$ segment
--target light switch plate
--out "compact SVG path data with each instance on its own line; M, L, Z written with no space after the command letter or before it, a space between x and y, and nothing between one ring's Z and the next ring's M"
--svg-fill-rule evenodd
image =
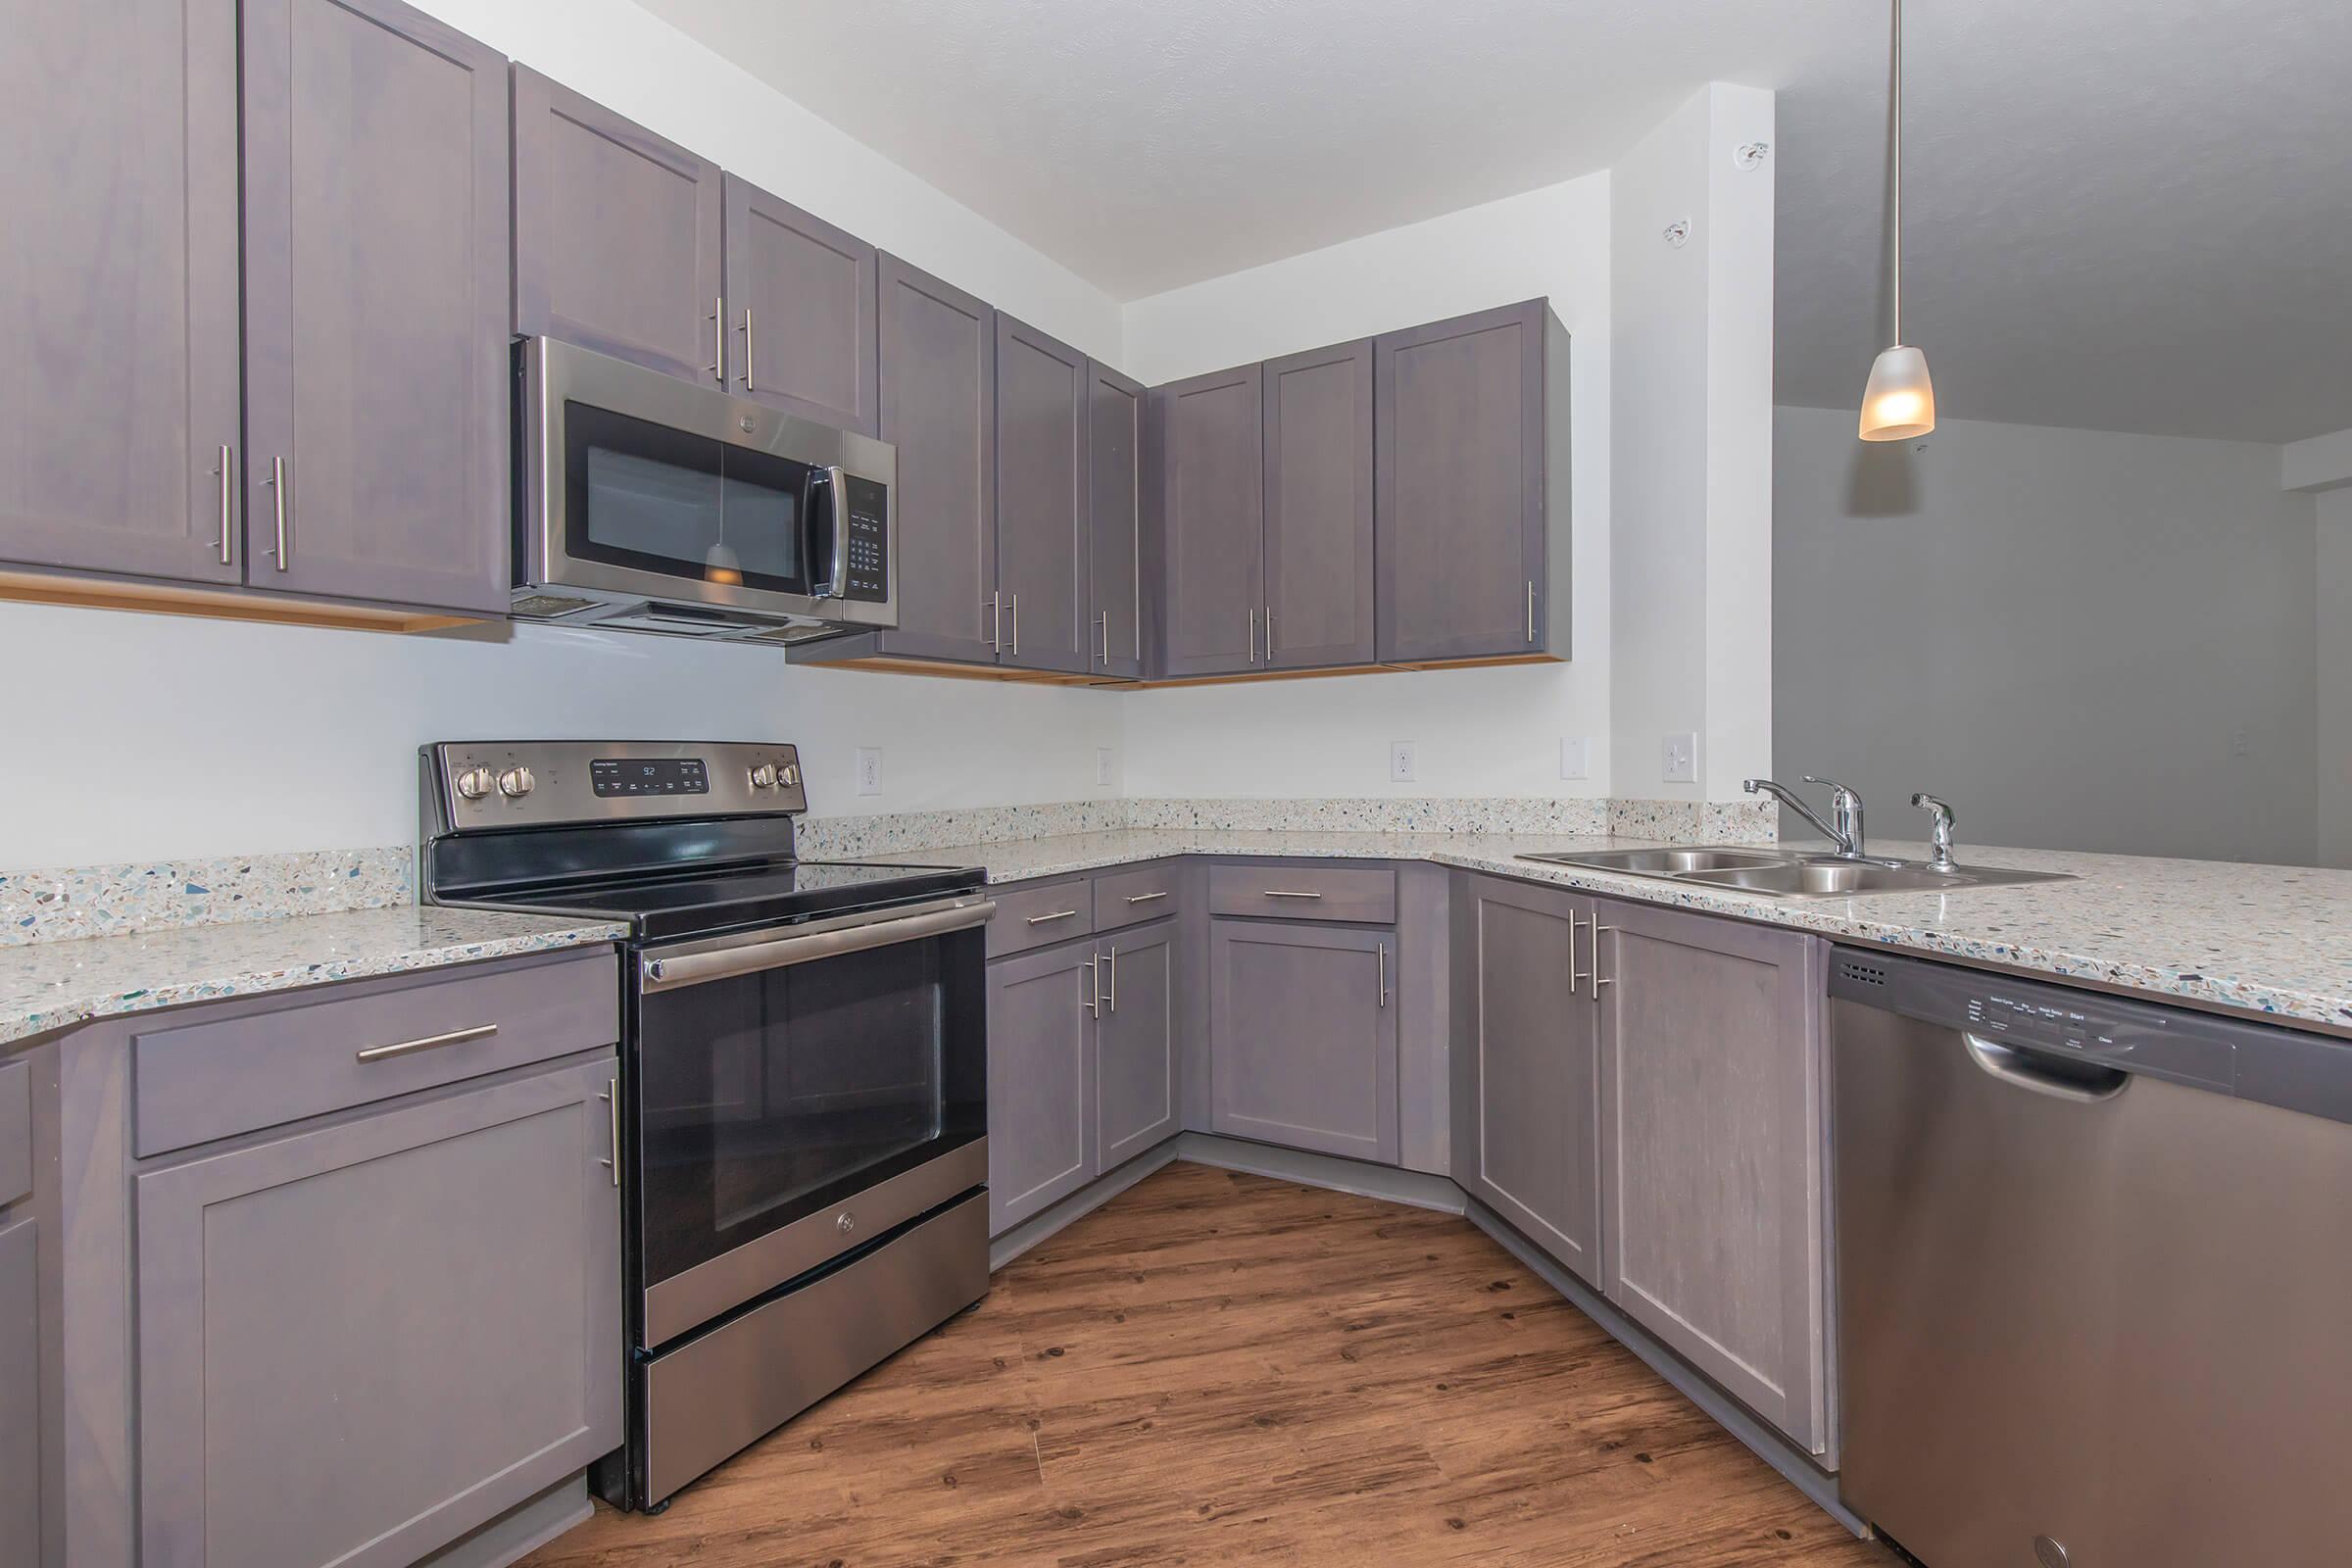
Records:
M1390 781L1398 783L1411 782L1415 779L1416 769L1415 745L1410 742L1396 742L1391 745L1390 771Z
M878 796L882 788L882 749L877 747L860 747L856 749L856 793L859 796Z
M1696 779L1696 736L1694 732L1683 732L1664 736L1661 749L1661 779L1668 783L1694 783Z
M1588 738L1581 736L1568 736L1560 740L1559 775L1562 780L1583 780L1589 776Z

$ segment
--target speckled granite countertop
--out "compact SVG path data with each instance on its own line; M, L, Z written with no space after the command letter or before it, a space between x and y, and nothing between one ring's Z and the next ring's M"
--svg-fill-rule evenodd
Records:
M99 1017L593 944L623 936L622 926L497 912L403 906L161 929L140 934L54 941L0 948L0 1054L13 1043Z
M1188 854L1417 859L1801 928L1836 938L2290 1021L2352 1038L2352 871L1962 846L1964 863L2075 873L2082 880L1836 900L1792 901L1522 860L1524 852L1641 847L1653 839L1435 833L1231 831L1133 829L908 852L879 859L984 865L993 881L1007 882ZM1925 845L1873 844L1879 853L1924 858Z

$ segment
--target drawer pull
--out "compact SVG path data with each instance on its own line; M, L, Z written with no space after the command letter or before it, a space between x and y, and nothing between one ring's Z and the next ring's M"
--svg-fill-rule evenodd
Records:
M1169 896L1168 891L1162 890L1140 895L1126 897L1126 903L1131 906L1164 899Z
M1026 923L1033 926L1074 917L1078 912L1075 908L1071 908L1029 917Z
M1315 901L1321 900L1324 896L1321 892L1269 889L1264 891L1262 896L1271 899L1290 899Z
M356 1053L356 1061L369 1063L488 1038L497 1034L499 1026L493 1023L361 1050Z

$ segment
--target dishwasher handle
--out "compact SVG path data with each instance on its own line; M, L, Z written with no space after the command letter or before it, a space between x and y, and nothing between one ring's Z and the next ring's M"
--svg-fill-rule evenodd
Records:
M1964 1031L1961 1038L1972 1062L1990 1077L2039 1095L2078 1103L2088 1104L2115 1099L2131 1084L2132 1073L2092 1062L2078 1062L2023 1051Z

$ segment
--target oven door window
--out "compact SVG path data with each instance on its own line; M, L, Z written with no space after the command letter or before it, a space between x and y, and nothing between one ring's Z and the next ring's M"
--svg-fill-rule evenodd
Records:
M641 1201L645 1284L656 1284L797 1220L851 1200L861 1190L935 1157L984 1132L985 1035L981 1011L982 938L977 930L896 944L650 995L642 1000L639 1102L643 1147Z
M565 549L572 557L658 574L806 596L809 589L804 503L813 473L809 466L575 402L565 402L564 421L566 470Z

